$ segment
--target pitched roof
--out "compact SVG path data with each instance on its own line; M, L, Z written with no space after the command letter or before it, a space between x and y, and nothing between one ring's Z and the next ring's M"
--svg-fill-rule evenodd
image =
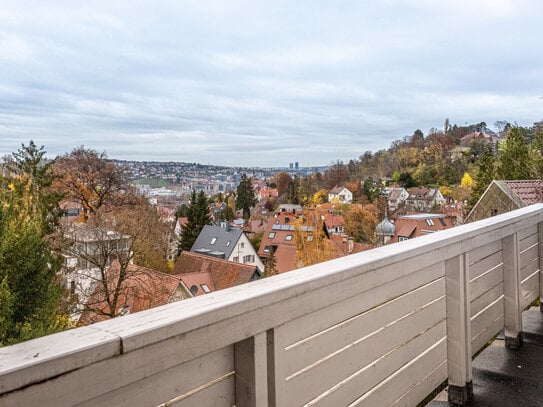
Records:
M116 314L125 306L130 313L137 312L166 304L171 300L174 293L178 290L182 291L181 295L178 299L188 298L190 295L187 289L183 284L178 276L173 275L131 264L127 266L127 277L121 284L121 291L118 298ZM110 312L106 299L103 285L98 284L89 299L87 304L89 309L84 311L80 317L79 324L84 325L108 319L108 316L102 314L98 311ZM106 273L109 290L112 291L117 284L120 270L120 265L118 261L114 261Z
M333 188L329 191L329 194L338 194L344 190L348 188L341 186L337 186Z
M344 226L345 222L343 216L339 215L333 215L328 213L324 213L326 214L323 214L324 218L324 222L327 228L331 228L340 226Z
M543 180L512 180L508 181L495 181L500 186L505 184L513 194L515 194L525 205L529 205L541 202L543 202Z
M399 237L412 238L450 228L454 226L452 219L446 215L440 214L426 214L423 213L419 214L415 214L396 217L395 226L396 231L394 236L390 242L397 242Z
M190 252L196 252L207 253L219 257L227 259L229 258L236 245L243 233L240 229L232 228L227 224L223 226L205 225L192 247Z
M200 286L205 283L211 291L218 290L231 287L251 281L258 272L255 265L234 262L186 251L181 253L174 267L173 273L176 277L180 278L191 291L193 285ZM205 292L199 291L193 295L199 295Z

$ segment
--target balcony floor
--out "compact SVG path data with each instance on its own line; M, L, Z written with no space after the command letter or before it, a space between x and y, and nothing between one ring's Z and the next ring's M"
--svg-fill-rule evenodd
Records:
M534 307L523 313L523 321L524 343L521 349L513 350L506 348L501 335L473 361L473 387L474 397L470 405L472 407L526 406L543 406L543 349L543 315L538 308ZM448 406L447 399L447 393L445 389L439 396L427 405L431 407L441 407Z

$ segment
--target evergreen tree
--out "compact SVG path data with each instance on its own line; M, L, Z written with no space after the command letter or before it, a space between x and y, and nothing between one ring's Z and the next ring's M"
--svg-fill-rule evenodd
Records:
M291 204L299 204L300 202L299 195L300 181L299 177L296 176L287 186L287 192L288 202Z
M268 277L279 274L276 267L277 263L273 250L272 249L269 256L266 260L264 266L264 272L263 277Z
M543 132L536 128L536 133L534 139L531 144L529 149L530 163L530 171L533 179L543 179Z
M242 174L240 182L237 188L236 199L236 208L243 210L243 216L245 220L249 219L250 215L250 209L255 206L257 201L255 197L254 191L252 186L251 179L246 176L246 174Z
M58 211L59 197L48 190L51 182L49 166L43 160L44 153L43 146L39 150L32 141L29 146L24 146L14 155L14 159L10 166L11 173L0 179L0 253L0 345L15 343L51 333L63 328L59 307L63 292L62 287L57 277L61 264L59 256L55 255L49 242L48 233L55 228L56 217L53 213Z
M471 196L469 202L471 206L475 205L479 199L486 189L495 178L496 174L495 169L495 157L493 153L491 148L487 146L484 149L479 161L477 176L475 180L475 185L473 186Z
M500 146L500 164L497 171L498 178L504 180L525 180L531 178L530 170L528 165L529 161L529 153L526 141L526 130L520 127L513 127L504 141Z
M183 251L190 251L193 245L204 226L212 224L212 220L208 206L208 201L203 191L200 191L197 195L195 190L192 190L190 202L186 210L187 219L187 223L182 229L178 245L178 255Z

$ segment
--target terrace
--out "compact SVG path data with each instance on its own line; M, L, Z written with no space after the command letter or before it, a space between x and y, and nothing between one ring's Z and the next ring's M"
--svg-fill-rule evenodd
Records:
M516 348L522 345L522 311L541 295L543 203L474 223L349 256L244 285L0 349L0 406L126 405L195 406L415 406L448 379L448 401L465 405L471 396L473 370L471 357L504 328L506 346Z

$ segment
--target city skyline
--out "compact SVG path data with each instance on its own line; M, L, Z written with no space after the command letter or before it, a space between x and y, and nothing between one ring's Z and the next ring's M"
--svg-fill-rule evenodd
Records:
M543 91L539 82L543 72L543 58L538 48L543 32L538 20L543 8L538 1L481 0L444 3L425 0L390 1L367 4L360 2L250 2L241 0L216 4L208 1L155 2L151 6L124 1L75 5L71 2L38 3L23 1L3 5L0 11L0 155L11 153L30 140L45 147L50 157L69 152L78 145L106 152L110 158L125 160L193 162L216 165L254 167L282 167L298 161L300 167L323 166L337 160L357 159L365 151L378 151L420 128L426 135L431 128L442 128L447 117L451 124L463 125L485 121L491 129L495 121L504 120L526 126L542 119Z

